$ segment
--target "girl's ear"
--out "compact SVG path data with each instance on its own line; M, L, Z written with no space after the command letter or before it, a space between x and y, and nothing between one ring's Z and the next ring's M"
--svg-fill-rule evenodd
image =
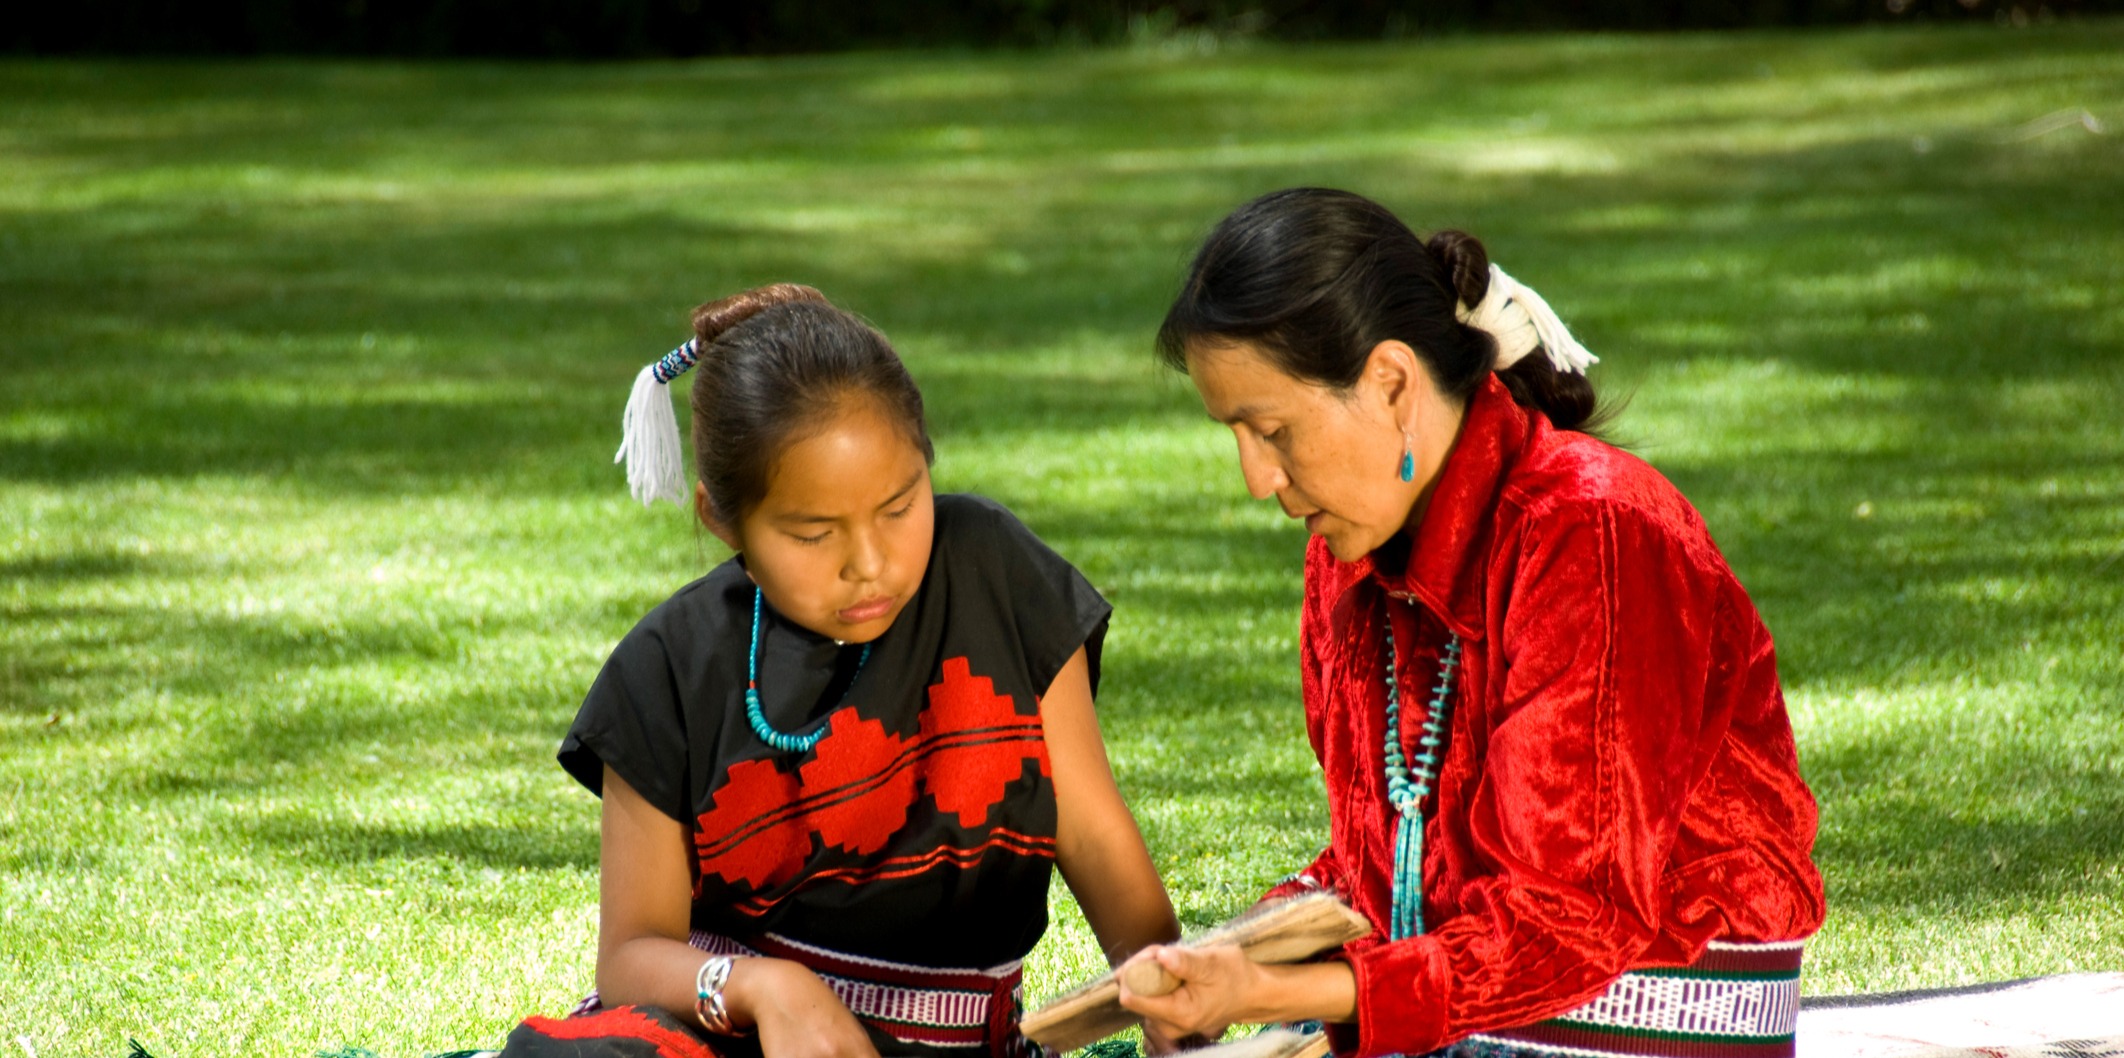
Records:
M734 552L742 551L741 543L733 528L725 525L716 515L704 483L697 481L694 493L694 509L697 517L707 530Z

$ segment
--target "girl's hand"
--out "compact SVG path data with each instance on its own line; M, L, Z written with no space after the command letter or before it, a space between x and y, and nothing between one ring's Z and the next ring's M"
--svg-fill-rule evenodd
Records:
M1150 958L1181 983L1177 989L1161 997L1136 994L1123 983L1120 1000L1123 1007L1146 1018L1146 1035L1166 1043L1195 1035L1215 1040L1232 1024L1267 1019L1259 1017L1255 1000L1264 977L1262 969L1233 944L1200 948L1155 945L1136 954L1129 962Z
M741 1006L756 1027L764 1058L878 1058L878 1053L864 1028L825 983L808 968L790 961L764 958L742 960L733 971L731 986L726 986L726 1001L735 1009ZM739 969L745 971L741 985Z

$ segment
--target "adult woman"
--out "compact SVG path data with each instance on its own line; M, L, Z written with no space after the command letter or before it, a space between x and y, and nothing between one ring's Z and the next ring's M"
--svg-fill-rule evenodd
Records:
M1471 1053L1790 1054L1800 944L1823 919L1820 879L1810 859L1816 809L1798 771L1767 632L1688 502L1651 468L1580 430L1595 406L1584 353L1538 297L1490 266L1479 242L1457 232L1422 241L1381 206L1350 193L1298 188L1258 198L1224 220L1203 246L1159 336L1165 359L1189 374L1211 416L1234 430L1248 489L1309 527L1300 646L1307 724L1329 788L1331 845L1285 887L1332 887L1379 928L1329 961L1290 968L1255 967L1234 949L1145 951L1184 983L1168 996L1123 998L1164 1032L1217 1032L1229 1023L1324 1019L1342 1053L1421 1053L1452 1045Z

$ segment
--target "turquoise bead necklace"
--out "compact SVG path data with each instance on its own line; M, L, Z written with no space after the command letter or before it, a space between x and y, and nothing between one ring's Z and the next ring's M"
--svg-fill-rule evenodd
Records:
M1386 687L1385 766L1389 802L1398 814L1392 894L1391 938L1397 940L1423 933L1422 906L1422 861L1424 825L1420 807L1437 776L1447 724L1452 680L1462 652L1458 634L1452 636L1440 660L1439 674L1423 724L1416 770L1413 778L1404 756L1396 652L1391 620L1385 622Z
M798 753L810 751L826 733L827 726L823 724L805 735L792 735L777 730L768 723L763 711L757 683L763 607L763 592L756 587L752 621L751 640L748 658L748 684L745 695L747 717L756 736L774 748L785 752ZM859 658L855 675L850 678L849 690L853 687L870 655L873 644L865 643ZM845 703L848 691L844 690L841 701Z

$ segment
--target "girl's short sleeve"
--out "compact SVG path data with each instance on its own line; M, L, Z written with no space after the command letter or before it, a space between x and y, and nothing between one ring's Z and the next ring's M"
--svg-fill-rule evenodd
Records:
M686 790L689 739L661 619L668 613L662 608L645 618L615 649L591 687L558 751L559 763L591 792L602 795L603 768L608 766L648 802L677 821L691 818Z
M1043 693L1081 645L1086 651L1091 688L1096 696L1100 674L1101 651L1113 609L1082 573L1052 549L1002 505L975 496L939 496L939 522L949 521L951 546L968 548L969 566L978 571L989 595L1002 610L998 615L1006 629L1015 633L1034 693Z

